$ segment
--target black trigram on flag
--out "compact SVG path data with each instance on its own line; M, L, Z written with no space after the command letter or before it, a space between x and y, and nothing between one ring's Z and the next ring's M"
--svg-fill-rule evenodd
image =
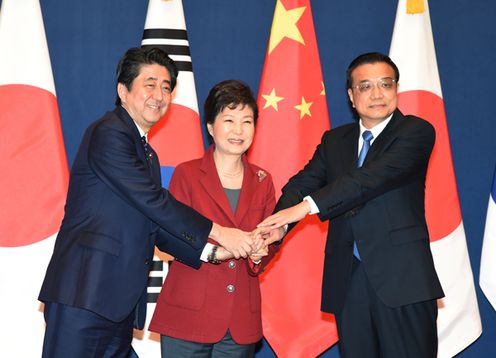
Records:
M175 62L179 71L187 71L192 72L192 65L187 34L187 30L177 29L168 29L152 28L150 29L145 29L143 34L142 47L158 47L165 51Z
M155 255L153 262L148 281L147 296L147 303L156 303L160 291L163 284L164 276L164 264L166 267L169 263L165 263L157 257Z

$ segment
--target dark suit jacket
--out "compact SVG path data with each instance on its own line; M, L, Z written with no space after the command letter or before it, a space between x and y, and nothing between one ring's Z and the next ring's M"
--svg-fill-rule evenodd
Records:
M162 334L185 340L206 343L219 342L229 330L236 343L245 344L257 342L262 336L260 288L257 275L278 249L278 245L270 245L269 255L264 258L254 271L249 259L229 260L218 265L203 264L198 271L178 262L173 262L158 300L150 329ZM275 205L274 187L270 175L258 167L247 162L243 156L244 176L236 213L232 211L216 170L211 147L203 158L181 164L176 168L171 181L170 190L178 199L191 206L207 217L224 226L235 227L248 231L255 229L256 225L272 212ZM233 286L232 292L228 292L228 284Z
M342 309L350 280L353 255L353 241L357 243L367 277L376 293L386 305L393 307L443 297L443 292L434 268L424 210L424 194L426 173L430 156L435 140L435 131L428 122L413 116L405 116L397 109L392 118L381 134L375 139L361 168L357 168L359 124L355 123L339 127L325 133L312 158L303 170L289 180L277 205L276 211L300 202L304 196L311 195L320 210L319 219L331 221L326 242L322 294L322 311L338 313Z
M196 267L200 266L199 258L212 226L211 222L190 208L177 201L161 186L159 164L155 153L151 152L151 160L147 161L138 129L129 115L121 106L112 111L87 128L72 168L64 218L55 245L39 297L42 302L55 302L87 309L113 321L121 321L131 313L141 299L135 323L141 328L145 318L147 281L155 244L187 263Z

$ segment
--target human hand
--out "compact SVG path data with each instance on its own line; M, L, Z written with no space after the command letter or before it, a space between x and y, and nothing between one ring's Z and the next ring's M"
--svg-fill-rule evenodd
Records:
M261 248L257 251L252 253L249 257L255 264L258 264L263 257L268 255L268 244L264 243Z
M232 253L235 258L237 259L241 257L246 258L252 251L256 250L254 243L253 237L251 233L245 232L235 228L226 228L214 223L211 232L209 236L216 241L227 250Z
M264 245L266 245L260 229L256 229L252 231L251 234L253 240L252 251L251 253L254 253L262 249Z
M216 255L216 259L220 261L225 261L230 259L234 257L234 255L229 251L224 248L225 247L220 246L217 248Z
M261 236L264 241L265 245L267 246L275 242L277 242L283 239L283 238L286 234L286 230L284 227L280 227L275 229L269 229L264 227L260 227L256 229L257 233Z
M259 228L274 229L279 228L285 225L293 223L299 221L305 217L310 211L310 205L305 199L302 202L289 208L280 211L268 217L256 226Z

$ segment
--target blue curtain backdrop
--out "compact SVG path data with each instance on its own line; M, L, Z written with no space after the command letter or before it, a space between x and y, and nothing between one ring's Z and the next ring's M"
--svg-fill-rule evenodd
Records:
M496 141L493 136L496 131L494 114L496 73L494 44L496 40L496 2L489 0L430 0L431 18L450 135L455 169L471 262L475 277L478 282L480 257L486 209L495 161ZM88 124L113 107L115 96L114 72L117 61L127 48L140 45L148 2L144 0L41 0L43 14L55 81L68 160L72 163L82 135ZM200 108L211 85L223 79L236 78L247 82L257 94L276 0L183 0ZM359 53L373 51L388 53L393 29L397 3L390 0L313 0L312 7L332 127L352 121L345 89L345 71L348 64ZM496 313L482 294L476 283L484 332L478 340L458 356L465 358L496 357ZM274 356L265 344L256 357L269 357ZM338 351L334 348L322 355L326 357L338 357Z

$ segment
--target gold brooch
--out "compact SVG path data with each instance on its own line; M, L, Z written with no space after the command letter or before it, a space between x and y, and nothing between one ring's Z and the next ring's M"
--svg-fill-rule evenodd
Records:
M256 173L258 177L259 181L260 182L264 180L264 179L267 175L267 173L266 172L262 170L258 170Z

